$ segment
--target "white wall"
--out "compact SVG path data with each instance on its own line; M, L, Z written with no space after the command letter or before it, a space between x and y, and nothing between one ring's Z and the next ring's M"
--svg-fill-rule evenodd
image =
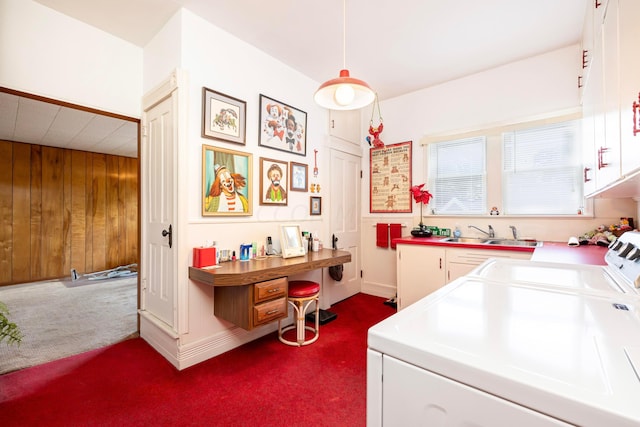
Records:
M0 0L0 85L8 88L132 117L139 117L142 93L142 49L97 29L30 0Z
M581 53L578 44L550 52L382 102L380 106L384 122L384 131L380 138L387 144L413 140L412 183L417 184L426 182L425 149L421 144L424 138L440 134L454 134L506 124L522 122L579 110L580 104L577 77L580 71ZM637 203L628 199L612 201L598 198L595 202L595 218L585 216L567 219L550 218L466 217L428 216L424 223L453 229L459 223L464 234L476 235L466 227L470 224L486 229L490 223L500 237L511 237L510 225L517 226L521 237L528 236L542 240L567 241L570 236L579 235L601 224L617 223L621 216L637 217ZM419 222L420 209L416 205L413 214L371 214L363 211L363 290L383 296L393 296L395 292L395 250L375 248L375 229L373 225L377 222L398 222L412 224L404 229L403 235L409 235L411 228ZM362 164L364 176L362 199L363 206L368 206L369 172L368 155L364 155ZM368 106L362 113L362 128L366 130L371 111Z
M199 346L203 341L232 340L231 347L247 339L250 334L213 315L213 288L189 280L186 267L191 265L191 249L215 240L218 248L237 250L241 243L265 242L267 235L279 241L279 227L282 222L300 224L303 230L319 233L326 242L328 215L309 217L309 193L288 192L288 206L260 206L259 201L259 159L263 157L287 162L293 161L313 166L313 150L318 148L320 166L328 152L322 146L327 134L328 112L314 104L312 96L319 84L282 63L205 21L184 8L173 17L145 48L145 91L167 78L173 68L179 67L187 72L189 80L187 98L188 109L187 142L179 148L180 155L186 156L185 168L179 170L180 179L186 184L179 189L186 206L179 208L185 213L180 226L178 288L188 288L188 333L180 338L182 346ZM209 145L252 154L253 160L253 215L245 217L203 217L201 212L202 188L202 145ZM260 93L290 105L307 113L307 155L304 157L286 152L258 146L259 118L259 97ZM202 138L202 91L203 87L246 101L246 145ZM318 182L325 188L328 176L322 167ZM321 271L316 271L303 276L321 281ZM329 197L324 190L319 196Z

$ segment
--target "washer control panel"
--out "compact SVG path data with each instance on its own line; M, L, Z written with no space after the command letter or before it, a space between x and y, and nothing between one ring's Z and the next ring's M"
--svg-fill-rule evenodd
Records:
M605 260L608 265L623 275L626 280L637 288L640 288L640 232L634 231L629 231L621 235L621 236L609 245L608 250L605 256Z

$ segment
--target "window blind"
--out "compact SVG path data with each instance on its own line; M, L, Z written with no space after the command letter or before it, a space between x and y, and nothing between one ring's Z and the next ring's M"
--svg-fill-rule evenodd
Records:
M486 137L476 137L447 141L430 144L429 148L428 189L434 196L430 205L435 214L486 214Z
M583 189L581 180L580 149L577 136L577 121L570 121L529 129L503 133L503 204L505 214L550 215L576 214L583 202Z

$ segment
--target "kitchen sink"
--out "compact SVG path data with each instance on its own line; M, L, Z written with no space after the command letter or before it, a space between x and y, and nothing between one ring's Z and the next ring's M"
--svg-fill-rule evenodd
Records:
M453 243L480 244L492 245L511 246L537 247L542 246L542 242L533 240L516 240L512 239L490 238L466 237L449 237L441 239L442 242Z
M490 239L483 242L490 245L518 246L535 247L542 246L542 242L533 240L524 240L502 239Z
M441 241L445 242L458 243L479 244L485 243L489 240L485 238L465 237L448 237L441 240Z

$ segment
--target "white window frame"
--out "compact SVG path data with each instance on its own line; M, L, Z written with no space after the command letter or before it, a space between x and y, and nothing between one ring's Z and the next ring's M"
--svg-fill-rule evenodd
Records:
M482 136L486 137L486 168L487 174L486 201L486 213L480 214L456 214L441 212L434 208L433 199L429 206L429 214L440 217L460 217L464 216L471 217L486 216L494 206L501 217L564 218L594 217L593 200L582 196L582 205L574 213L560 214L523 214L511 215L503 211L504 204L502 195L503 191L502 168L503 163L502 144L502 133L544 126L549 124L580 119L582 113L574 111L561 113L557 115L550 115L524 122L506 124L468 132L426 136L422 138L421 144L424 148L424 172L427 184L426 188L432 191L432 184L428 182L430 169L433 165L429 156L429 145L437 143L458 140L471 137ZM577 163L582 164L582 156L576 156ZM578 144L580 145L580 134L578 133ZM578 126L578 132L582 131Z

